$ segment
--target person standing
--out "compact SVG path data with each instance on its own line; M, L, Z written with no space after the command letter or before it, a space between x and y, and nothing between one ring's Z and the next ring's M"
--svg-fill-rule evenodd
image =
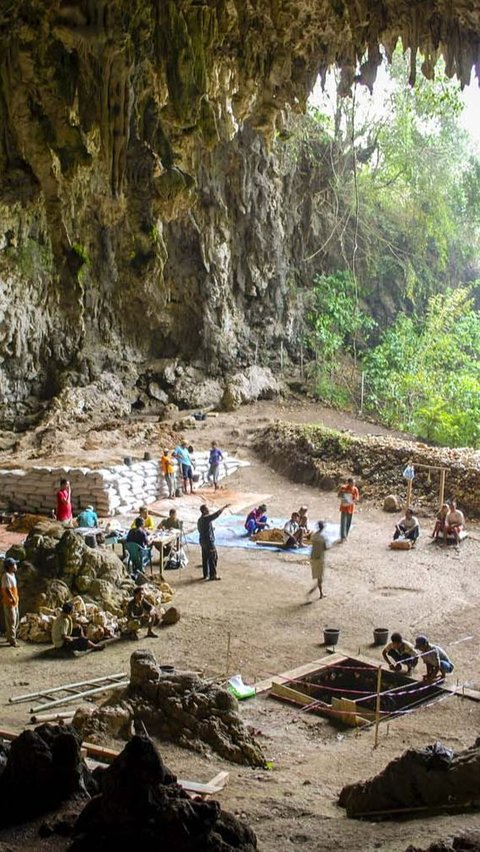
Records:
M213 521L217 519L230 504L227 504L215 512L210 514L207 504L202 504L200 507L201 514L197 522L197 527L199 534L199 541L202 553L203 580L215 581L221 579L217 574L218 554L215 545L215 537Z
M187 493L187 485L190 484L190 493L193 494L193 465L189 448L187 443L184 439L175 449L172 456L177 460L180 465L183 482L183 490L186 495Z
M359 492L352 477L350 477L345 484L338 489L338 495L340 498L340 537L342 542L347 540L351 526L353 514L355 510L355 506L359 499Z
M56 517L59 522L68 522L72 520L71 488L70 483L67 479L62 479L60 482L60 488L57 492L56 497Z
M209 468L207 476L207 479L210 484L213 480L214 490L218 490L219 469L221 461L223 461L223 454L215 441L212 441L209 457Z
M324 597L323 590L323 581L325 562L326 541L323 535L324 525L323 521L317 522L317 529L313 534L311 540L312 544L310 558L312 577L317 583L310 589L309 594L312 594L318 588L320 600Z
M175 486L174 463L172 458L167 449L164 449L160 461L161 471L168 489L169 495L169 499L175 499Z
M3 565L3 572L1 581L2 599L6 632L6 638L9 645L13 647L18 647L17 636L17 632L19 621L19 601L16 575L17 569L17 562L11 558L5 558Z

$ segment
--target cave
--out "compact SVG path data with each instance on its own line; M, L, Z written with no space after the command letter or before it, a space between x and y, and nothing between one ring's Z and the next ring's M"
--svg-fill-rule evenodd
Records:
M342 657L331 661L297 678L273 681L270 693L272 697L299 707L304 711L326 717L337 725L344 727L363 727L375 723L378 714L379 721L389 720L440 698L445 692L438 683L426 684L404 674L382 669L380 685L378 690L378 666L352 657ZM377 694L381 700L377 708Z
M228 376L252 367L276 371L284 357L298 359L299 307L291 289L300 292L320 267L314 251L325 238L325 217L308 198L322 187L322 173L301 167L294 173L281 172L275 144L288 136L288 117L303 112L315 82L334 65L341 70L340 92L348 97L357 83L372 89L378 67L400 41L411 56L409 84L414 84L417 54L422 54L421 72L431 80L439 57L444 56L446 73L466 85L479 65L480 48L478 10L462 0L447 4L434 0L419 4L344 0L338 2L195 0L20 0L0 4L0 210L1 352L0 369L0 425L17 431L37 424L46 406L68 389L97 387L107 376L114 376L124 391L109 394L118 412L159 410L158 395L149 393L148 382L154 382L170 402L182 408L220 403Z

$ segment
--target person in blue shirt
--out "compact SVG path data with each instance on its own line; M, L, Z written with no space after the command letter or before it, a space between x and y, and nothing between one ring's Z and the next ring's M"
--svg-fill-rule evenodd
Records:
M218 490L219 469L221 461L223 461L223 455L216 442L212 440L209 458L209 468L207 476L207 479L209 483L213 481L214 491Z
M172 455L178 462L180 466L183 483L183 492L187 495L187 485L190 484L190 493L193 493L193 464L187 442L184 439L175 449Z
M94 528L98 527L98 517L93 507L89 505L82 511L78 514L77 521L78 527L87 528Z

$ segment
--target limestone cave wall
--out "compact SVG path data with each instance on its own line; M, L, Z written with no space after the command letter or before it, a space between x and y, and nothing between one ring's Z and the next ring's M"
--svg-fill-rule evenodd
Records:
M295 284L303 257L294 252L316 237L318 214L306 219L310 177L295 179L280 166L271 146L285 106L301 111L317 75L335 61L342 69L342 87L346 93L356 75L371 86L380 60L379 43L391 50L400 34L406 46L425 51L424 74L431 75L439 51L446 56L448 72L466 81L479 56L478 16L466 0L447 3L428 0L420 8L405 0L380 2L318 0L127 0L3 0L0 6L0 417L4 423L24 423L65 386L89 384L106 372L119 376L132 403L145 384L145 375L162 380L166 362L176 359L215 379L260 359L275 364L281 340L292 346L296 336Z

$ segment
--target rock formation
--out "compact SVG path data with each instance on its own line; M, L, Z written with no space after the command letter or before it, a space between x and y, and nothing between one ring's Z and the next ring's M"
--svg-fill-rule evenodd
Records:
M243 722L238 712L238 701L227 691L214 684L203 681L198 675L187 672L172 673L162 669L151 652L139 649L130 656L130 684L126 690L92 711L78 710L74 718L74 725L81 731L83 738L90 741L103 740L107 735L128 738L133 722L143 722L149 733L160 738L197 751L212 750L226 759L235 763L260 767L265 766L265 759L260 747Z
M439 53L445 56L447 71L466 83L479 55L478 13L468 0L428 0L421 4L342 0L335 2L220 0L161 0L4 0L0 10L0 212L0 315L0 418L8 428L33 424L49 400L73 389L81 399L109 395L105 385L119 385L110 402L120 410L182 398L176 382L192 370L195 406L222 398L224 377L256 363L277 364L280 342L295 342L298 309L292 287L303 260L304 226L313 227L299 184L285 197L285 186L293 184L267 146L283 126L285 109L302 110L314 82L334 62L342 68L342 90L347 93L356 77L371 87L381 58L380 43L390 53L399 37L412 51L412 76L417 49L424 53L423 74L431 77Z

